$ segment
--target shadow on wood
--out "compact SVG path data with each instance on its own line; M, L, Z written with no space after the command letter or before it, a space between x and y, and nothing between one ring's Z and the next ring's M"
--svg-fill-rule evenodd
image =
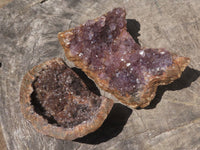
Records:
M139 33L140 29L140 23L134 19L127 19L127 30L135 41L137 43L140 45L138 38L140 35Z
M121 104L117 103L115 103L110 113L107 118L104 122L103 124L98 130L83 137L75 140L77 142L91 144L97 144L108 141L110 139L118 135L123 129L123 128L132 112L133 111L129 108Z
M181 89L189 87L191 84L193 82L198 79L198 78L200 75L200 71L193 69L189 67L187 67L182 74L181 77L170 84L169 85L159 86L157 90L155 98L151 101L150 105L144 108L145 109L151 109L155 108L157 104L161 101L162 95L163 97L164 92L169 90L170 91L181 90ZM140 109L142 108L137 108Z

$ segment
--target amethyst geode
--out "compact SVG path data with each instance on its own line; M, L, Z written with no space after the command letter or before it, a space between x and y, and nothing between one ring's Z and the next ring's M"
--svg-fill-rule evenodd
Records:
M94 131L100 127L106 118L110 111L113 105L113 101L102 96L96 95L90 91L76 73L65 64L61 58L57 58L45 62L38 65L31 69L24 77L22 81L20 92L20 97L21 109L23 113L25 118L29 120L35 128L38 131L46 135L52 136L59 139L65 139L72 140L86 135Z
M154 97L158 85L168 84L179 77L189 62L189 58L180 57L167 51L164 49L146 49L139 46L133 39L126 29L125 9L120 8L116 8L96 19L87 21L86 23L75 28L58 34L59 40L65 51L66 56L69 60L74 62L75 65L83 70L90 78L94 80L96 84L104 90L112 94L120 101L125 104L134 108L139 106L143 107L147 106Z

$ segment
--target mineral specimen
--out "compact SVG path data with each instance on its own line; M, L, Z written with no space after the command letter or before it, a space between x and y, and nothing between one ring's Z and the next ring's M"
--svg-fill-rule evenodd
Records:
M76 73L71 70L61 59L54 59L36 66L26 74L22 82L20 94L20 99L22 111L27 119L31 121L36 130L44 134L55 137L61 139L67 139L72 140L76 138L81 137L89 133L94 131L99 128L107 116L111 109L113 104L112 100L94 94L88 90L86 86Z
M144 107L148 105L154 97L158 85L163 85L168 84L180 77L181 74L189 62L189 58L184 57L180 57L167 51L164 49L148 49L140 47L133 39L126 29L125 9L120 8L116 8L96 19L87 21L86 23L75 28L64 32L60 32L58 35L59 40L65 51L65 55L69 60L74 62L77 67L82 69L99 87L108 92L113 94L118 100L127 105L134 108L139 106Z

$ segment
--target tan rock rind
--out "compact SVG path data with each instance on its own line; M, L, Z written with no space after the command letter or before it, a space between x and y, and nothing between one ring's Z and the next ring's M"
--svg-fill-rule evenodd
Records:
M54 137L58 139L62 139L71 140L87 135L89 133L93 132L99 128L103 123L112 108L113 104L113 101L104 97L101 97L102 101L100 107L99 107L95 117L94 117L89 121L83 122L72 128L69 128L59 127L55 125L51 124L48 123L48 121L34 111L34 107L31 103L31 95L33 91L32 83L33 83L39 72L43 69L47 68L47 66L50 66L52 62L56 62L60 64L64 63L62 59L60 58L57 58L50 60L36 66L34 68L27 72L22 81L21 85L20 94L20 98L21 110L24 115L25 118L30 121L34 128L39 132L46 135Z
M180 77L182 73L188 65L190 61L190 59L186 57L179 57L174 54L172 54L173 62L172 66L169 66L163 74L159 76L153 76L149 79L149 83L139 95L140 99L140 103L135 103L137 104L133 105L134 108L139 106L142 108L143 108L149 105L152 100L155 96L157 88L160 85L166 85L171 83L175 80L179 78L181 78Z

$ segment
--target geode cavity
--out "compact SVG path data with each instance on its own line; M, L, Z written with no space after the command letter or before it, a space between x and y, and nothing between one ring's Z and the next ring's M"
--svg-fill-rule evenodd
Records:
M104 97L95 95L95 94L89 91L83 81L79 78L77 74L70 69L63 61L62 59L53 59L36 66L32 69L25 75L21 85L20 96L21 108L24 115L26 119L30 120L33 125L35 129L44 134L52 136L61 139L67 139L72 140L76 138L81 137L89 133L94 131L99 128L107 116L111 109L113 104L113 101Z
M104 90L114 95L121 102L134 108L139 106L143 107L147 106L154 97L158 85L170 84L175 79L179 78L182 72L189 63L189 58L184 57L180 57L167 51L164 49L148 49L140 47L133 39L127 31L126 27L125 10L121 8L116 8L96 19L87 21L86 23L75 28L58 34L59 40L65 51L66 56L69 60L73 61L75 65L83 70L88 76L94 80L96 84Z

